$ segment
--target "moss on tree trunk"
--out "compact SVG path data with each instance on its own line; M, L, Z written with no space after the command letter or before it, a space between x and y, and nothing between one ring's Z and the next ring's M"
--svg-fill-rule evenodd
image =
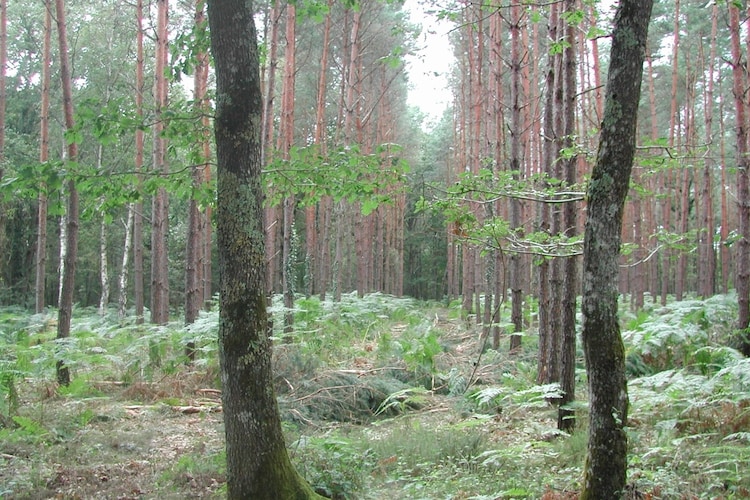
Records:
M283 437L279 412L273 388L271 365L271 341L269 337L265 291L266 273L263 221L263 194L261 186L261 162L260 131L262 103L259 76L259 62L252 2L241 0L212 0L208 2L212 53L215 61L217 83L215 129L218 168L217 185L217 238L219 258L220 294L219 355L220 359L227 456L227 492L230 499L277 500L302 500L320 498L300 476L290 462Z
M648 26L652 7L652 0L621 0L615 17L604 113L596 164L593 169L588 191L588 216L585 229L582 313L584 318L582 337L589 381L590 409L589 440L581 500L615 499L621 496L626 483L627 457L627 438L624 430L627 421L628 401L624 349L618 322L618 267L624 202L627 194L635 151L636 123Z

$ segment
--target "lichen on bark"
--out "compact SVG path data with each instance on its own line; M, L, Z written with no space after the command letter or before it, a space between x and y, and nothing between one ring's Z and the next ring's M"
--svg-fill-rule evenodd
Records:
M583 292L582 306L583 318L582 338L588 376L590 417L588 450L584 471L583 487L580 498L587 500L615 499L620 497L625 487L627 462L627 437L624 429L627 424L628 401L624 349L618 321L618 298L617 281L624 200L627 194L635 151L635 131L646 39L653 0L621 0L615 18L604 114L596 163L592 172L587 198L588 206L584 237Z

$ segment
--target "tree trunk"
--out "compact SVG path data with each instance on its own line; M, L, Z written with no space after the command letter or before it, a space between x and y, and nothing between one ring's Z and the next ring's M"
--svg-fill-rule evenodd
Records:
M538 321L538 335L539 339L537 371L537 384L549 384L556 380L555 346L553 344L553 318L551 285L552 281L552 270L551 259L544 257L537 266L539 306ZM553 163L556 156L554 141L555 132L553 116L553 89L555 85L555 65L556 57L550 56L548 60L548 66L545 80L547 91L544 101L542 129L543 133L540 148L541 168L543 173L551 177L555 177ZM551 206L541 202L538 206L538 230L547 233L551 233ZM549 38L556 37L559 4L550 5ZM543 187L547 188L549 184L545 182Z
M79 216L79 203L75 180L71 177L67 183L68 197L64 270L61 276L60 300L58 317L57 338L64 339L69 337L72 314L78 242ZM60 75L62 84L64 117L66 130L71 130L75 128L72 94L72 81L69 63L65 5L63 0L55 0L55 5L60 57ZM57 380L60 385L69 385L70 381L69 369L62 360L58 360L56 366ZM67 160L72 163L76 162L78 157L78 147L76 142L70 142L67 147Z
M100 293L100 298L98 310L99 315L104 316L109 305L110 293L110 285L108 259L108 239L107 241L108 224L103 215L100 224L99 246L100 268L100 284L101 288Z
M735 285L738 301L738 324L740 349L745 356L750 356L750 335L747 330L750 325L750 181L748 177L748 169L750 165L748 158L748 121L745 97L745 90L747 86L746 61L743 60L740 39L740 33L739 8L734 4L728 4L732 59L733 89L736 111L736 134L737 168L736 178L739 228L736 255Z
M574 412L568 407L575 399L576 323L577 273L577 264L578 260L576 256L563 257L563 290L561 306L562 312L562 328L560 360L560 383L562 394L558 414L558 429L570 432L575 426ZM562 77L563 81L563 144L570 152L575 146L573 138L576 133L576 120L575 113L577 100L576 75L576 29L572 23L563 20L564 36L568 43L563 53ZM578 207L575 202L569 201L563 207L563 235L570 238L576 235ZM575 186L577 179L577 169L578 155L561 158L566 186ZM565 9L568 14L574 14L576 10L575 0L566 0Z
M627 457L627 438L624 428L627 422L628 402L624 347L620 331L618 315L618 268L624 203L628 190L635 150L637 112L640 96L644 55L653 0L621 0L615 16L604 114L596 163L593 169L587 195L588 205L584 239L583 327L582 338L587 367L590 399L589 439L581 500L619 498L623 493L626 481Z
M263 218L263 193L261 181L261 128L262 100L260 88L259 62L252 3L239 0L214 0L208 3L211 41L217 78L215 131L217 150L218 174L217 228L220 277L220 310L219 349L227 456L227 494L229 499L296 499L319 498L301 478L291 464L284 443L278 406L275 398L271 368L271 345L266 304L266 271Z
M40 164L49 161L49 116L50 111L51 57L52 8L49 1L45 1L45 10L42 73L41 80L40 129ZM47 250L47 220L48 210L47 185L41 185L38 199L36 258L35 313L42 313L45 307Z
M169 319L169 290L167 245L168 239L168 219L169 203L167 191L164 187L159 187L152 202L151 284L151 322L155 324L166 324ZM153 167L156 175L168 175L168 168L166 149L166 140L162 135L164 124L168 87L165 72L168 56L168 0L157 0L156 53L154 95L155 93L155 121L153 129Z
M521 4L512 4L511 9L510 31L511 35L511 83L510 90L511 124L510 131L511 139L509 165L515 179L520 179L522 164L522 152L521 135L523 131L521 108L523 104L521 98L522 58L520 26L522 15ZM521 338L520 334L523 330L523 313L522 309L523 295L523 265L522 256L518 253L511 254L510 273L511 305L511 320L514 326L514 331L510 338L510 351L513 352L521 348ZM513 197L510 201L510 228L521 236L523 229L521 217L521 201Z
M296 34L296 7L290 3L286 10L286 29L285 33L286 45L284 56L285 62L282 93L280 139L280 152L284 159L288 160L294 139L295 70ZM288 334L292 332L294 320L293 308L294 304L294 283L293 240L292 235L294 228L296 203L294 195L289 195L283 200L282 217L282 260L281 279L285 310L284 319L284 332Z
M143 255L144 251L143 238L143 201L139 199L133 205L133 256L134 278L134 309L137 324L142 324L144 320L144 305L145 301L144 280L144 260ZM142 124L143 118L144 70L144 49L143 8L143 0L137 0L136 7L136 74L135 103L138 122ZM141 173L144 161L144 147L145 133L140 127L135 132L135 163L134 168L141 184Z
M699 276L699 295L705 298L712 296L715 292L716 254L714 247L714 221L712 173L715 165L712 155L705 155L700 197L701 202L700 217L698 276ZM713 144L714 87L718 19L718 4L713 4L712 9L712 23L708 73L704 78L704 118L705 140L706 144Z
M128 272L129 258L133 243L133 224L135 217L135 207L132 202L128 207L127 219L125 225L125 235L120 272L118 282L118 288L119 292L118 299L118 316L121 321L125 318L127 309L128 289Z
M188 225L186 241L185 268L185 324L189 325L196 321L203 306L205 294L203 288L205 284L203 277L204 267L204 226L206 220L200 209L198 201L194 196L189 200L188 215ZM197 53L193 80L193 95L195 112L201 117L201 124L203 124L203 115L209 111L205 109L206 89L204 83L206 79L205 74L208 70L205 53ZM204 173L209 169L206 143L208 139L204 133L208 131L201 130L199 138L195 146L195 163L191 168L193 192L200 192L205 182ZM200 32L205 29L205 16L204 12L205 4L204 0L196 0L194 23L196 31ZM187 359L192 362L195 357L195 343L191 340L185 345L185 354Z
M103 212L99 214L101 218L100 223L99 248L100 270L99 268L100 280L100 298L98 311L99 315L104 316L109 303L110 293L110 285L108 259L108 248L107 231L108 225L105 214ZM101 172L102 168L103 146L100 144L97 149L97 170Z
M7 69L7 0L0 2L0 183L2 183L4 174L5 160L6 117L7 99L6 89ZM0 255L4 256L7 255L6 248L7 244L6 229L6 212L0 199ZM0 281L5 282L4 278L5 274L5 257L0 260Z
M271 30L269 44L267 79L263 112L262 155L263 164L267 165L272 157L274 140L274 103L276 95L276 77L278 62L279 30L281 15L281 0L275 0L268 16ZM265 208L266 260L268 268L266 290L270 297L275 291L277 262L277 252L278 212L276 207L270 206Z

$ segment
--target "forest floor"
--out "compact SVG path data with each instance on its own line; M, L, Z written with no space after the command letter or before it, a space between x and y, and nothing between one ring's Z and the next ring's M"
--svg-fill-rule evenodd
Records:
M505 336L499 350L488 349L476 327L449 308L433 304L420 310L411 302L393 310L395 298L380 298L388 304L362 321L356 308L337 311L337 326L320 316L301 318L299 337L277 340L275 354L276 387L290 454L298 469L318 491L332 498L487 499L535 498L556 499L577 498L586 445L585 371L579 366L578 430L569 435L556 430L555 386L535 386L535 334L525 335L523 351L513 354L503 352L508 340ZM88 323L79 337L90 356L72 361L74 381L70 388L57 388L38 351L50 326L37 320L29 322L28 352L17 347L14 356L36 354L23 376L7 381L0 434L0 499L88 499L219 498L225 497L224 441L215 351L207 339L203 360L190 367L169 361L180 344L170 337L164 347L149 339L134 376L133 363L114 350L137 349L113 342L117 329L97 330ZM750 366L724 348L707 341L695 351L710 349L709 361L723 365L703 374L685 357L668 365L651 335L648 353L630 346L629 368L646 372L631 381L630 462L628 498L750 498ZM649 332L648 320L665 317L665 313L629 319L636 332ZM663 349L679 352L689 340L673 338ZM715 374L729 366L735 378L723 372L721 388ZM724 314L711 310L700 317Z

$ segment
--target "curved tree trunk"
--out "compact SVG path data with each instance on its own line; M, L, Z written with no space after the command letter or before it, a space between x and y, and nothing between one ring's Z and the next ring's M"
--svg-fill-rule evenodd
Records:
M642 71L652 0L621 0L615 17L604 113L597 157L588 188L588 208L584 239L583 326L582 337L589 381L590 407L589 441L581 499L612 499L621 497L626 481L627 455L627 439L624 428L627 420L628 402L624 347L618 321L618 267L624 202L627 194L635 151L636 123L641 87Z
M301 478L291 464L284 443L279 412L274 392L271 368L271 341L269 335L266 290L266 270L263 218L263 192L261 182L261 128L262 100L260 88L259 61L252 2L240 0L213 0L208 3L211 44L215 63L217 84L215 130L218 169L217 188L217 230L220 282L220 310L219 349L226 442L227 492L229 499L296 499L319 498Z

